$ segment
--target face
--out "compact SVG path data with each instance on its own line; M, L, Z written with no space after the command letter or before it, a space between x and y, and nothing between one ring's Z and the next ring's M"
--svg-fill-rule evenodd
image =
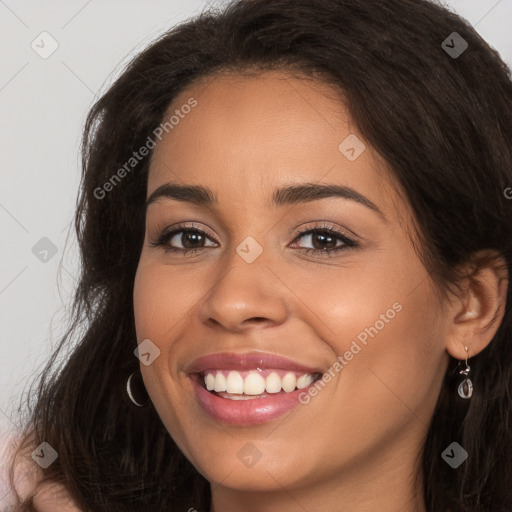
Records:
M439 392L446 365L441 311L430 279L406 233L413 215L396 183L351 121L339 95L328 86L275 71L253 76L216 76L187 89L174 100L167 117L179 110L179 119L155 146L148 176L146 234L134 286L134 309L138 342L148 340L157 357L141 369L147 390L167 430L190 461L210 481L237 490L272 490L281 486L290 489L355 477L371 467L382 468L412 463L420 449ZM184 193L182 186L208 188L212 201L205 201L206 194Z

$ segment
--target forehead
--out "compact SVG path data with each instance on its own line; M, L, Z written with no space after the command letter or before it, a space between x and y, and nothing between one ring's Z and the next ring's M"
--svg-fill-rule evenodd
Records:
M267 206L274 190L284 183L312 183L333 184L354 188L369 198L391 217L397 215L394 210L401 200L396 191L396 185L380 158L359 134L351 120L340 93L333 87L323 82L303 79L283 72L275 71L252 75L218 75L204 79L188 88L175 98L164 117L164 121L174 116L174 122L155 147L151 162L148 183L148 196L160 186L169 181L206 186L214 191L220 203L244 199L244 204L262 202ZM184 106L195 104L192 109Z

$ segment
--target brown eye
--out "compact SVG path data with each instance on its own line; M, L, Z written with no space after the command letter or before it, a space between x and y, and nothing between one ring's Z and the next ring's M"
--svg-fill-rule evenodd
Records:
M187 231L183 230L177 233L172 237L170 242L172 246L172 240L180 241L184 249L193 249L201 246L201 245L205 240L205 236L201 233L197 231Z
M163 232L155 242L149 244L156 247L162 247L167 251L174 251L183 253L196 252L206 247L205 243L212 240L203 230L191 227L178 227L172 230Z
M300 231L300 235L295 239L294 243L298 240L302 239L309 240L309 244L312 245L312 248L303 248L306 253L312 252L316 254L330 256L340 251L357 247L358 243L347 235L331 228L321 227L313 227L313 228Z
M336 247L337 241L337 237L329 234L317 232L312 232L304 236L303 234L302 239L307 237L311 240L315 250L327 250L332 249Z

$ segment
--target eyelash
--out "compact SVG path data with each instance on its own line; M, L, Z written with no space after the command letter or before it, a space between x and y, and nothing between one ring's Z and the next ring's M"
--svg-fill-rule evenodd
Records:
M294 238L293 243L301 237L308 234L326 234L334 237L342 241L343 245L330 249L310 249L312 248L301 249L307 254L312 253L326 257L331 257L340 251L355 248L359 245L354 239L341 232L326 225L318 226L309 226L299 229L296 237ZM178 225L172 231L164 232L155 240L149 244L153 247L164 247L165 252L180 253L184 255L198 252L206 248L205 247L189 249L184 249L173 247L168 245L168 241L173 238L176 234L183 233L198 233L208 238L212 239L206 232L194 226L188 226Z

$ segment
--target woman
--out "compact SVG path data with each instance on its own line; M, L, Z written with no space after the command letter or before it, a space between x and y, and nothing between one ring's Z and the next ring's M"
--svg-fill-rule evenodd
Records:
M82 256L82 274L76 296L74 322L40 382L20 453L44 460L37 485L60 485L78 510L317 511L511 511L512 441L511 437L512 319L508 273L512 259L512 205L507 192L512 184L512 81L506 65L463 19L426 0L315 0L241 0L170 30L135 59L91 111L85 129L82 185L75 223ZM18 510L38 509L30 500L36 490L23 494ZM56 359L74 339L75 343L64 365Z

